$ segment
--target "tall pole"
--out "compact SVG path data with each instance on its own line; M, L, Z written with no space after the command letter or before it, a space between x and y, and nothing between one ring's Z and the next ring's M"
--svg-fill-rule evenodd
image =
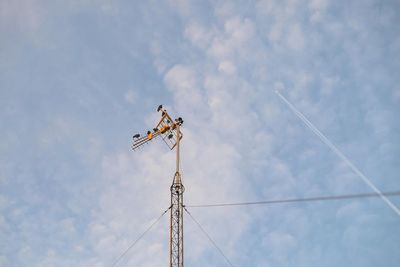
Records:
M164 108L160 104L156 111L161 113L161 119L153 130L154 131L147 131L146 135L142 136L138 133L138 134L133 135L133 141L132 148L134 151L158 137L161 137L171 150L176 149L176 170L170 190L171 191L170 220L170 267L184 267L183 240L183 194L185 189L183 185L179 169L180 169L180 142L182 135L180 127L183 123L181 116L174 120L173 120Z
M184 188L179 170L180 152L180 141L181 135L180 130L180 126L178 123L176 126L177 135L176 152L176 170L171 188L171 204L170 227L170 267L184 267L183 242L183 195L185 188Z

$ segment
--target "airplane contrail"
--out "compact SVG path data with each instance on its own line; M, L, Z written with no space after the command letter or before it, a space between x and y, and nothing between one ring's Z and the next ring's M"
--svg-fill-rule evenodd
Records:
M352 171L364 181L372 190L376 192L379 196L396 214L400 216L400 212L399 208L394 205L371 181L371 180L362 173L343 153L323 134L298 110L283 96L277 91L275 92L304 123L319 137L321 141L325 144L340 158L350 167Z

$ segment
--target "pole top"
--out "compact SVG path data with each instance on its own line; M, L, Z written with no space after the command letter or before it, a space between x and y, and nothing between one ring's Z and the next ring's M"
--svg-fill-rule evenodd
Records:
M135 150L154 139L158 137L162 137L161 138L171 150L174 149L178 142L178 140L181 140L183 136L179 129L183 122L183 118L179 117L173 120L164 107L160 104L157 108L157 112L161 112L161 117L159 121L153 129L148 131L144 134L142 136L138 133L133 136L133 140L132 149Z

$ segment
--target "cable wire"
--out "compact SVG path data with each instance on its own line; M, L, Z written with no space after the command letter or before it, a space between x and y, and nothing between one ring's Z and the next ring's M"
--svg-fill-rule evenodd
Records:
M196 224L203 233L214 246L224 258L228 264L232 267L234 267L234 266L231 262L223 252L218 246L214 240L211 237L205 230L201 225L191 214L186 208L186 206L183 206L184 209L191 218Z
M111 267L112 267L116 266L121 259L128 253L128 251L134 247L147 233L148 232L154 227L167 212L171 207L170 207L162 213L144 232L123 252L110 266Z
M328 146L337 156L349 166L352 171L368 185L371 189L377 193L380 197L396 214L400 216L400 209L392 203L389 199L385 197L379 189L372 183L370 179L363 174L340 150L322 133L292 104L283 96L277 91L275 92L285 103L296 115L296 116L314 132L324 144Z
M346 199L367 198L380 197L380 195L375 193L363 193L361 194L351 194L345 195L327 196L323 196L303 198L282 199L274 200L269 200L249 202L222 203L211 204L193 205L186 205L186 207L196 208L213 207L237 206L253 205L274 204L286 203L307 202L319 201L340 200ZM382 194L386 196L400 196L400 191L395 191L393 192L383 192Z

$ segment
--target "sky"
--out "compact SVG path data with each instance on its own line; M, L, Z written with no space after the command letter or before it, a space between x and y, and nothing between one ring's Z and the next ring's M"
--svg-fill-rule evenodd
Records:
M186 189L184 199L186 205L309 197L372 192L370 188L297 117L275 92L279 92L314 124L381 191L400 190L400 119L400 41L400 2L395 0L334 1L324 0L163 1L93 0L70 1L0 0L0 266L57 266L98 267L109 266L170 204L170 187L174 173L175 155L161 140L155 140L138 151L131 151L132 134L152 129L160 116L155 109L162 103L171 115L184 118L181 158L182 178ZM400 217L379 198L222 208L194 208L188 209L219 246L234 266L305 266L395 267L399 265ZM169 217L165 216L116 266L168 266ZM186 266L230 266L186 214L184 224ZM395 206L400 207L399 197L389 197Z

